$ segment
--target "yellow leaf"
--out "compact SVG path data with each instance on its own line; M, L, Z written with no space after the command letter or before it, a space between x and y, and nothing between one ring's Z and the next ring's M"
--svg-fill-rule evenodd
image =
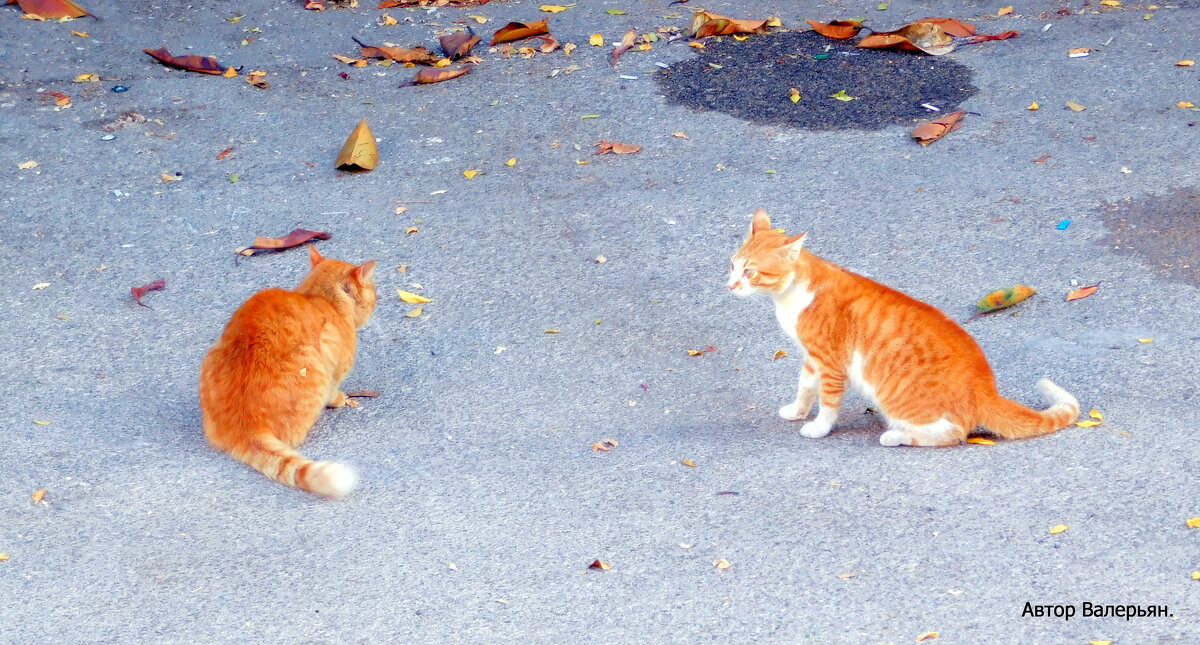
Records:
M18 168L23 170L26 169L31 169L36 167L39 165L38 162L31 160L19 163Z
M44 426L48 426L52 423L50 421L38 420L34 420L33 422L38 425Z
M1118 7L1123 4L1118 0L1101 0L1100 4L1106 6L1114 7Z
M552 13L556 13L564 11L575 5L558 5L542 4L539 9L544 12Z
M847 94L845 90L843 89L830 96L832 98L842 101L850 101L855 100L856 97L851 96Z
M1095 409L1089 410L1089 416L1094 419L1102 421L1104 417L1102 413Z
M579 165L587 165L591 163L590 160L581 160L577 159L576 161L575 159L575 163Z
M1190 528L1200 528L1200 516L1195 517L1187 519L1187 526Z
M567 43L563 45L562 51L564 55L568 56L572 56L573 51L578 47L575 43Z
M1040 108L1039 104L1035 101L1034 101L1026 108L1031 111L1035 111L1039 109Z
M1068 530L1068 526L1064 524L1057 524L1049 529L1049 534L1059 534Z
M938 632L927 632L922 634L921 634L916 637L916 642L924 642L940 638L940 635Z
M1143 343L1143 344L1147 343L1151 343L1153 339L1151 338L1141 338L1137 339L1139 343Z
M419 228L414 226L410 226L405 231L405 235L409 236L419 233Z
M473 20L478 24L483 24L487 22L488 18L484 16L480 15L469 15L468 17Z
M1089 428L1098 426L1102 424L1100 421L1092 420L1081 420L1083 421L1078 421L1074 424L1078 427L1085 428Z
M1014 10L1014 7L1010 5L1002 8L997 11L997 16L1002 16L1012 14Z
M966 439L966 443L972 444L983 445L996 445L997 442L993 440L981 437L970 437Z
M93 73L85 73L79 75L74 78L74 82L78 83L91 82L99 82L99 76Z
M89 37L89 33L88 32L84 32L72 30L71 35L84 38L88 38Z
M546 329L543 333L550 334L557 334L561 333L559 329Z
M744 41L748 39L749 39L749 35L740 35L734 34L733 36L736 41Z
M854 572L845 573L839 574L836 576L840 579L848 579L856 577L858 574Z
M685 459L681 461L683 465L694 468L696 467L696 464L690 459Z
M1184 59L1175 63L1176 66L1186 67L1190 67L1195 65L1195 61L1188 59Z
M1090 48L1084 47L1074 48L1070 49L1068 53L1069 57L1087 57L1090 53Z
M8 553L0 553L0 562L7 561L10 557Z
M335 168L352 170L356 169L367 170L372 170L378 166L378 152L373 134L365 117L356 127L348 137L335 162Z
M468 179L472 179L479 174L479 171L475 169L467 169L469 170L464 170L462 174Z
M392 26L398 24L398 21L387 13L382 14L380 24L383 26Z
M40 21L44 21L47 19L39 14L29 13L25 13L21 16L25 19L30 20Z
M592 447L593 451L600 451L607 452L614 448L619 446L619 443L614 439L606 438L593 444Z
M1191 574L1191 579L1194 580L1200 580L1200 571L1193 571Z
M1196 105L1188 101L1181 101L1176 104L1177 107L1182 108L1192 108Z
M730 569L732 565L727 560L723 559L719 559L714 561L713 560L713 565L719 570L725 570Z
M787 356L787 352L784 350L779 350L774 353L772 357L772 361L782 358Z
M593 46L600 47L604 45L604 38L601 33L594 33L589 39L589 43Z
M694 41L687 44L692 48L701 49L706 48L703 42Z
M177 175L173 175L165 173L161 173L160 177L163 183L173 182L175 181L179 181L183 178Z
M415 318L421 316L423 313L423 307L419 306L405 314L406 317L411 318Z
M430 299L421 295L398 289L397 292L402 301L411 304L427 303L432 301Z
M234 67L230 66L226 70L222 75L223 76L229 78L235 77L239 74Z
M514 157L507 160L505 163L506 166L515 166L517 163L517 158Z
M41 283L37 283L32 286L32 290L42 290L48 288L52 284L47 282L43 282Z
M680 131L676 132L673 132L672 135L673 136L677 138L688 139L688 135L684 132Z
M781 18L777 17L768 17L765 26L770 27L781 27L782 25Z
M1066 106L1070 109L1075 112L1079 112L1083 111L1087 109L1087 107L1083 105L1073 101L1067 101Z
M447 58L442 58L444 59L440 59L434 63L434 68L443 68L447 67L451 65L451 61Z
M689 349L687 350L686 350L689 356L698 356L702 354L703 352L699 350Z
M789 97L792 103L796 103L800 101L801 97L800 93L798 89L793 87L789 91Z

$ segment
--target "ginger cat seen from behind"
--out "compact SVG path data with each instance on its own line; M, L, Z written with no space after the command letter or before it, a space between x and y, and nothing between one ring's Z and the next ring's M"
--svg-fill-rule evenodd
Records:
M311 271L295 290L267 289L256 293L234 313L222 335L203 360L200 377L200 400L205 435L212 445L281 483L333 498L344 497L355 485L355 475L345 464L311 461L295 451L325 407L340 407L349 403L340 385L354 363L357 329L368 321L377 301L372 276L376 262L370 261L358 266L324 257L310 245Z
M943 446L957 444L980 424L1001 438L1014 439L1048 434L1069 425L1079 414L1079 404L1071 394L1044 378L1038 384L1053 405L1039 412L1001 396L982 350L963 328L934 307L826 261L803 248L806 233L789 237L773 229L766 211L755 212L749 236L733 257L727 287L740 298L763 293L774 299L778 323L806 352L795 401L778 411L788 421L807 417L814 402L819 402L819 413L800 429L805 437L818 438L830 433L847 387L854 386L877 405L888 425L879 442L886 446Z

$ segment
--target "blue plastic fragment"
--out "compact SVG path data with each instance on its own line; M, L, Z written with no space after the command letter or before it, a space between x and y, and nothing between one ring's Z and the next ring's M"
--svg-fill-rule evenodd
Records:
M1066 219L1062 219L1058 224L1056 228L1061 231L1063 230L1067 230L1072 220Z
M112 88L112 91L116 93L121 93L127 91L129 88L125 86L121 85L117 85Z

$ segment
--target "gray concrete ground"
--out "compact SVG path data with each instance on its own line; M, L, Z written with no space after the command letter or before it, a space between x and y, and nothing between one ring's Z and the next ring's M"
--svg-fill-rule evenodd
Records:
M763 126L665 103L650 71L696 55L681 43L627 54L616 72L587 36L686 24L691 4L586 0L550 19L555 36L580 48L527 60L490 54L470 75L440 85L398 88L415 70L344 67L329 55L354 53L350 39L433 45L435 30L469 14L488 16L483 35L509 20L539 19L538 2L493 2L479 9L390 10L402 24L383 28L373 6L316 13L283 1L90 2L104 22L37 23L0 9L0 248L2 252L0 518L0 641L7 643L215 643L536 642L905 643L938 631L941 643L1194 643L1200 630L1200 532L1184 523L1198 514L1197 286L1104 241L1113 211L1198 188L1195 112L1174 104L1200 100L1197 71L1174 62L1197 57L1197 4L1127 5L1063 17L1058 2L1016 4L1013 17L979 23L982 31L1021 30L1019 39L963 47L949 56L975 72L965 127L926 149L911 142L906 127L820 132ZM1003 393L1040 406L1033 383L1049 376L1105 415L1103 425L1026 441L935 450L881 448L879 422L853 397L832 436L810 441L774 413L791 395L799 360L770 358L788 345L765 304L734 300L724 288L726 261L758 206L790 230L809 230L812 250L965 318L983 293L1021 282L1041 290L1014 313L983 318L968 327L992 359ZM234 261L233 249L299 227L332 232L321 252L348 261L378 260L381 300L347 389L382 389L383 396L322 416L303 452L357 466L362 488L339 503L284 488L209 448L201 435L196 389L199 361L234 309L258 288L294 285L307 269L303 250ZM747 0L706 6L738 17L867 18L882 28L937 14L968 19L995 12L1002 3L826 3ZM162 68L140 51L161 46L269 72L270 88ZM1167 618L1023 618L1024 605L1087 603L1169 607ZM331 168L346 135L365 116L379 139L380 168L352 176ZM409 320L396 287L431 296L425 315ZM644 145L635 156L593 155L600 138ZM168 286L136 307L128 289L160 277ZM149 118L101 140L106 125L128 110ZM1127 245L1164 243L1132 221L1123 228ZM1103 286L1087 300L1064 302L1071 280ZM74 106L56 112L39 90L71 94ZM606 454L589 447L606 436L621 444ZM1194 244L1176 251L1177 265L1196 260ZM74 84L83 72L115 80ZM607 572L585 570L597 558L613 564ZM1073 47L1092 47L1089 58L1067 58Z

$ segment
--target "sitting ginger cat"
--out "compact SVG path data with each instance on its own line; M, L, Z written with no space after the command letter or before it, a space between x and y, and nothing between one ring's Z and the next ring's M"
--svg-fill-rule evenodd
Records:
M818 438L829 434L849 383L877 404L889 427L879 438L882 445L941 446L957 444L979 425L1005 439L1025 438L1051 433L1070 424L1080 414L1077 399L1045 378L1038 384L1053 405L1040 412L998 395L992 372L980 347L963 328L933 307L869 279L846 270L803 249L806 233L789 237L773 229L766 211L759 209L753 216L749 237L733 256L727 287L740 298L762 293L774 298L778 323L806 352L795 401L779 410L780 417L793 421L807 417L814 402L819 399L819 414L800 429L805 437Z
M355 486L354 472L342 463L313 462L294 450L302 442L324 408L353 404L339 386L355 362L356 330L368 321L377 301L372 275L376 264L373 260L358 266L323 257L310 245L311 271L295 290L267 289L256 293L234 313L224 332L203 360L200 377L200 400L205 435L212 445L281 483L337 499L344 496Z

